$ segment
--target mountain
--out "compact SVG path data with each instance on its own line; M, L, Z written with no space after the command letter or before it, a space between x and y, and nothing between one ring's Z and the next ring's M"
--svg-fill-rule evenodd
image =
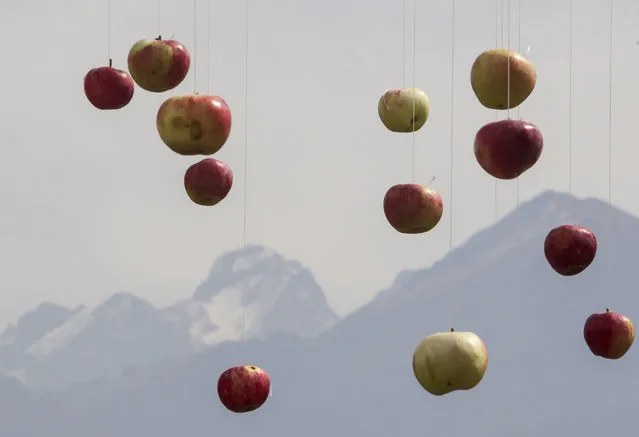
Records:
M277 253L260 246L249 246L220 257L213 265L207 278L195 291L192 298L181 301L167 308L157 308L149 302L130 293L116 293L95 308L80 307L72 311L56 305L44 304L23 316L16 326L10 326L0 337L0 366L5 374L15 376L30 386L61 387L72 383L87 382L100 377L112 377L133 366L146 366L182 358L220 343L245 338L265 338L280 331L289 332L305 337L311 337L330 327L338 320L328 305L324 293L309 270L296 261L287 260ZM246 308L246 330L244 320L244 308Z
M611 361L592 356L583 342L582 329L586 316L610 306L639 321L639 299L636 292L636 253L639 246L639 220L596 200L579 200L563 194L545 193L469 240L431 268L401 273L390 288L380 293L375 300L315 338L305 338L281 332L264 339L222 343L177 362L132 370L123 375L56 392L11 388L4 393L0 379L0 405L9 405L15 396L20 404L0 413L0 434L14 437L67 436L172 437L176 435L210 435L283 437L341 435L381 436L422 434L426 435L511 437L564 436L596 437L603 435L634 436L634 407L639 401L639 353L633 349L621 360ZM474 331L483 338L490 353L487 375L477 388L440 397L428 395L417 384L411 370L412 351L420 339L429 334L451 328ZM551 227L573 221L590 227L597 234L600 249L596 260L583 274L573 277L561 277L552 271L543 258L543 239ZM272 378L272 396L259 411L235 416L221 407L216 394L216 379L225 368L242 363L253 363L266 369Z

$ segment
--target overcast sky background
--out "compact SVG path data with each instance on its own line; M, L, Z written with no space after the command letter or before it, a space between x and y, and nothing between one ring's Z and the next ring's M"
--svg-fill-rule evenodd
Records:
M572 82L570 76L569 0L510 0L511 20L507 20L508 0L456 0L454 14L451 0L416 0L416 26L413 30L413 0L408 1L405 63L402 54L402 0L271 0L250 2L248 37L248 122L244 122L246 13L243 1L211 0L211 17L207 18L207 0L198 1L196 33L192 1L161 0L160 17L157 0L111 0L111 53L116 67L125 68L128 49L138 39L173 36L189 48L195 64L181 87L157 96L137 88L133 102L122 111L99 112L83 96L82 80L88 69L105 64L109 58L108 0L24 0L0 4L0 25L4 28L1 119L0 224L0 325L45 299L66 304L93 304L118 291L130 291L161 305L189 296L208 271L216 257L243 244L245 141L248 145L248 242L264 244L311 268L339 314L354 310L388 285L399 270L427 266L447 253L451 229L455 246L495 220L493 180L477 166L471 146L477 129L497 116L477 103L470 87L469 70L476 56L485 49L508 45L526 52L538 69L538 88L520 110L511 113L538 124L547 142L539 163L520 180L520 199L526 200L545 190L569 191L570 90L572 85L572 187L575 195L608 198L608 132L612 132L612 200L616 206L639 215L636 133L639 66L639 7L630 0L614 0L612 90L609 94L609 0L578 0L573 5ZM224 96L233 111L233 131L227 144L215 157L231 165L236 179L229 197L215 208L194 206L183 191L183 172L200 157L179 157L162 144L155 130L155 110L170 95L190 93L195 90ZM415 137L416 182L427 183L433 176L446 210L440 226L426 235L403 236L390 229L381 210L384 193L393 184L411 182L412 137L388 132L377 118L377 99L388 88L414 85L429 93L432 109L428 123ZM517 183L501 181L496 188L499 217L516 207ZM450 162L451 145L453 149L452 206ZM496 4L502 8L505 19L499 21ZM611 99L613 123L607 122Z

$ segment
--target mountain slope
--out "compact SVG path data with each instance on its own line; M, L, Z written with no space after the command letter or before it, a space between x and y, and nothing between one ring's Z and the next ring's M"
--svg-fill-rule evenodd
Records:
M380 294L377 299L318 338L309 341L282 334L263 340L221 344L183 363L142 371L109 381L102 381L54 395L56 400L34 405L34 414L51 424L50 437L73 435L81 429L91 429L93 437L154 435L158 437L215 433L233 436L247 435L324 437L332 434L379 436L421 434L454 436L529 437L547 435L594 437L605 433L631 437L635 429L633 408L639 401L639 378L634 370L639 363L639 353L633 349L620 361L607 361L590 355L580 333L586 316L609 305L638 320L639 300L634 289L636 278L633 254L639 245L639 221L598 201L577 200L551 192L533 200L493 227L482 232L432 268L402 274L391 288ZM476 389L437 398L424 393L413 378L410 365L413 349L422 336L448 329L452 323L457 330L473 330L483 338L491 355L486 377ZM543 239L549 228L564 222L579 222L591 227L600 239L600 250L596 262L583 274L569 279L554 274L543 258ZM222 408L215 396L215 381L221 370L240 363L256 363L271 372L274 394L263 408L249 415L233 415ZM0 423L29 437L36 437L35 424L0 414ZM74 411L73 419L64 417L64 411Z
M18 376L32 386L60 387L70 383L91 381L96 378L115 375L132 366L145 366L178 359L219 343L247 338L265 338L281 330L303 336L314 336L333 325L338 318L328 305L323 292L308 269L261 246L250 246L220 257L214 264L207 279L197 288L192 299L183 300L167 308L156 308L152 304L129 293L117 293L95 308L80 307L74 312L58 308L43 307L22 319L16 327L10 327L1 338L4 342L0 349L0 364L5 373ZM246 332L244 328L244 307L246 303Z

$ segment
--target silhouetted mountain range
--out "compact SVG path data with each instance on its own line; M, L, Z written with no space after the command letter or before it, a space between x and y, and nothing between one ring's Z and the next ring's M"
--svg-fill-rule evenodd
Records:
M76 382L87 382L99 377L117 375L126 367L151 365L187 356L205 348L227 341L236 341L244 338L265 338L279 331L295 333L303 337L311 337L332 326L338 318L328 305L324 294L311 272L296 261L290 261L264 247L251 246L220 257L214 264L207 279L196 289L192 297L167 308L158 308L130 293L117 293L95 308L81 307L72 310L46 302L21 317L15 326L11 325L0 336L0 369L28 385L38 387L59 387ZM244 313L246 306L246 328Z
M392 286L359 311L342 320L316 338L303 338L281 329L264 338L219 343L177 361L132 368L117 378L106 378L60 391L31 390L8 378L0 380L0 435L15 437L61 437L90 435L94 437L163 437L208 435L288 437L433 435L510 437L634 435L634 408L639 400L639 378L636 373L638 355L633 349L620 361L608 361L591 355L582 338L583 323L590 313L602 311L609 306L636 319L639 300L635 294L637 248L639 244L639 220L598 200L579 200L563 194L544 193L491 227L479 233L431 268L401 273ZM475 390L436 397L425 393L417 383L411 371L412 352L420 339L429 334L451 328L470 330L481 336L491 353L486 377ZM599 240L598 258L583 274L568 278L554 274L543 257L543 238L552 227L565 223L578 223L592 228ZM225 410L218 401L215 388L218 375L228 367L243 363L257 364L271 373L273 395L259 411L237 416ZM195 293L207 302L215 293Z

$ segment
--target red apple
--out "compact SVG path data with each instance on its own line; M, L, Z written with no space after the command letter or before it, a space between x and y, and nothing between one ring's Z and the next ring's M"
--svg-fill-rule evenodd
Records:
M589 348L594 355L609 359L618 359L625 355L632 345L635 337L635 332L633 324L629 318L621 314L616 313L607 308L605 313L592 314L586 321L584 327L584 338Z
M217 387L219 399L225 407L231 411L237 413L241 413L253 411L262 406L268 398L270 390L270 379L268 374L263 370L255 366L250 366L246 365L229 368L219 377Z
M518 177L537 162L542 152L543 146L543 138L539 129L534 125L526 121L507 119L486 124L477 132L474 143L474 150L477 161L484 170L493 177L500 179L513 179Z
M578 274L585 270L593 261L595 257L597 249L597 241L593 232L583 226L571 225L563 225L553 229L547 234L544 244L544 253L547 260L553 269L558 273L564 276L570 276Z
M425 186L414 184L400 184L390 188L385 195L383 204L384 212L388 221L394 229L401 233L410 234L414 234L423 233L432 230L439 222L443 213L443 203L439 194L435 191Z
M230 134L231 128L231 112L226 102L221 97L208 95L192 94L183 96L175 96L168 99L162 104L157 113L156 124L158 132L163 142L173 151L182 155L211 155L219 151L226 142Z
M187 194L194 203L204 206L211 206L215 205L224 199L230 191L233 183L233 174L231 169L224 162L211 158L206 158L199 162L190 166L185 173L184 183Z
M98 109L105 110L114 110L123 108L131 101L134 94L134 83L130 75L124 71L113 68L111 59L108 66L91 69L86 75L84 79L84 91L87 98L92 105Z
M159 37L154 40L140 40L133 45L128 54L128 69L134 81L143 89L152 92L162 92L170 90L178 86L187 76L190 66L190 55L188 51L180 42L173 40L163 40Z

